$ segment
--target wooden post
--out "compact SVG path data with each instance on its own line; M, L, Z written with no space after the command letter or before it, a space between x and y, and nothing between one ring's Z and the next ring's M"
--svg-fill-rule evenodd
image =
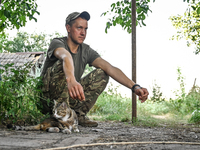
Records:
M132 79L136 84L136 0L132 0ZM137 117L137 109L136 105L137 106L136 96L133 92L132 95L132 121L135 121Z

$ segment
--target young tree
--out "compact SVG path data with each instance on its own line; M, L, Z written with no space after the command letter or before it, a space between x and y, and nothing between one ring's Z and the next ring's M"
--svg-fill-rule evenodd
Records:
M108 14L109 13L114 13L113 17L109 19L109 20L106 24L105 32L107 33L107 30L112 26L116 26L117 24L121 25L123 29L130 33L132 32L131 25L132 27L131 14L131 4L132 0L126 0L122 1L118 1L115 3L111 4L111 10L108 11L103 13L104 16ZM146 25L144 22L149 11L151 12L151 9L150 11L149 6L150 0L136 0L136 7L137 9L136 14L137 12L136 25L140 24L138 25L143 26L141 25L146 26ZM155 2L155 0L152 1Z
M117 24L121 25L123 29L130 33L132 32L131 25L132 27L131 14L132 10L131 9L131 2L134 0L120 0L122 1L118 1L115 3L111 4L111 10L110 10L101 14L104 16L108 14L112 14L113 17L109 19L109 20L106 24L105 32L107 33L108 29L112 26L116 26ZM144 22L149 12L152 12L149 7L149 5L151 1L155 2L155 0L136 0L136 25L145 26L147 25ZM191 1L196 1L194 0L183 0L183 2L187 2L186 1L189 3Z
M183 16L181 15L174 16L170 17L172 24L177 30L177 34L172 37L172 39L178 39L176 40L185 39L187 40L187 46L194 45L195 45L196 49L195 54L198 54L200 51L200 0L192 0L191 2L190 0L188 7Z
M9 28L11 29L15 28L19 29L21 27L25 26L27 21L27 18L29 18L29 20L35 20L37 23L37 19L33 16L35 16L35 14L40 14L37 10L37 6L36 0L0 0L0 33L4 33L4 30Z

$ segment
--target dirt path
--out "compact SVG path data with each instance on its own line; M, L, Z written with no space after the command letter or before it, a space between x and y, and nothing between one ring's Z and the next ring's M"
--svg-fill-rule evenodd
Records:
M22 150L29 149L64 149L77 150L86 149L97 150L104 149L102 150L112 149L119 150L126 149L135 150L133 149L142 150L159 149L166 150L200 150L200 128L191 127L187 128L175 129L161 127L157 128L151 128L137 127L133 126L129 123L115 122L99 122L99 126L95 128L83 127L80 126L79 128L81 132L79 133L73 133L69 135L64 134L60 133L50 133L38 131L31 132L29 131L11 131L6 129L0 128L0 150L7 149L17 149Z

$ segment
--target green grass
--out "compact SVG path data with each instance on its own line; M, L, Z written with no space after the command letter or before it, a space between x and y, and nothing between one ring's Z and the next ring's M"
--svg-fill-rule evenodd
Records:
M145 103L141 103L138 99L137 104L137 118L135 122L132 124L139 126L146 126L150 127L157 126L168 126L175 127L179 124L198 123L199 121L199 116L197 115L192 117L192 111L196 110L195 103L199 103L197 97L199 97L199 93L195 92L195 93L187 95L181 102L181 104L179 104L179 99L169 100L171 101L165 101L167 100L157 102L153 101L150 100L152 99L147 100ZM107 121L109 120L114 121L130 122L132 118L132 101L130 98L122 97L119 93L115 92L113 92L117 90L111 88L110 87L109 92L103 92L98 99L96 103L89 113L89 117L94 120ZM189 103L193 103L190 105L185 105ZM196 99L193 98L196 97Z
M103 92L99 97L96 103L89 113L90 117L92 114L93 118L93 119L100 120L110 120L123 121L127 121L131 119L131 103L130 99L124 98L119 94L113 94L111 95L106 92Z

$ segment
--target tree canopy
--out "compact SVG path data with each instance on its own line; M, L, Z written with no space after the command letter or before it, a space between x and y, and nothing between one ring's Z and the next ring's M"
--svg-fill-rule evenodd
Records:
M25 26L27 21L27 17L30 20L35 20L37 23L37 19L35 18L35 14L40 14L37 10L38 4L37 6L36 0L0 0L0 33L3 33L4 30L9 28L11 29L15 28L18 29L21 27Z
M195 50L196 48L195 54L198 54L200 51L200 0L192 0L190 1L187 9L183 15L171 16L170 19L172 23L172 24L177 30L177 34L172 37L172 39L178 39L176 40L185 39L187 40L187 46L194 45L195 45Z
M43 51L47 51L47 49L50 43L51 39L58 36L63 36L57 32L52 34L39 33L41 34L34 33L30 34L26 32L18 32L16 36L14 37L9 37L9 35L7 34L0 35L0 52L3 53L9 52L13 53L18 52L32 52Z

